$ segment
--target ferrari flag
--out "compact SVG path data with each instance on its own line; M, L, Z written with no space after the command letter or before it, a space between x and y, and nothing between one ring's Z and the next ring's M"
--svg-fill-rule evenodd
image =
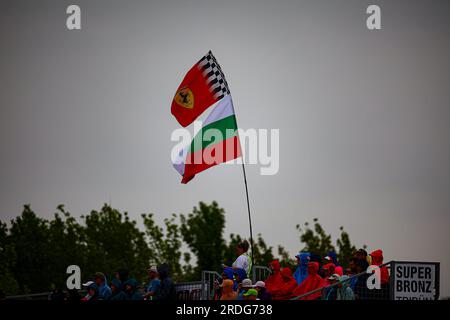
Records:
M211 51L209 51L205 56L200 59L188 72L179 86L172 101L171 112L182 126L185 127L192 123L196 119L209 107L229 93L229 88L221 69Z
M177 155L176 159L172 159L174 168L183 176L181 183L187 183L197 174L211 167L237 158L241 156L241 148L233 103L225 77L213 54L210 50L186 75L176 93L171 107L172 113L182 126L187 126L200 116L208 107L213 106L210 113L202 124L202 128L195 135L191 143L183 148Z

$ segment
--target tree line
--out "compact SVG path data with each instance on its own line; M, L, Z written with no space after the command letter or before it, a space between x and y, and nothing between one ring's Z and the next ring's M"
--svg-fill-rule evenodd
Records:
M243 239L240 235L230 234L227 242L224 237L225 221L225 210L215 202L208 204L201 202L189 214L174 214L164 220L162 226L157 224L152 213L141 214L144 230L139 229L135 220L130 219L127 212L122 212L106 204L98 211L94 210L77 220L61 204L57 208L52 220L47 220L37 215L28 204L24 206L21 215L7 223L0 221L0 290L9 295L43 292L56 288L64 288L67 276L66 271L67 267L74 264L80 266L83 279L88 278L97 271L108 273L125 268L140 281L145 282L147 269L150 264L168 263L171 267L172 278L176 281L192 281L201 279L201 270L220 270L222 263L230 266L236 257L236 245ZM334 246L330 235L325 232L316 218L312 226L306 222L302 228L297 224L301 251L313 252L322 256L331 250L336 250L341 261L348 261L355 249L351 243L349 235L341 228L340 237ZM284 266L289 266L294 270L296 266L295 256L290 254L279 244L275 255L273 247L266 244L260 233L254 240L254 265L266 265L277 257Z

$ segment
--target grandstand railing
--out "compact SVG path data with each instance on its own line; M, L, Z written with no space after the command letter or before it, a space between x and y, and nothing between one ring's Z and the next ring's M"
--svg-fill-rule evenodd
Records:
M221 281L221 276L218 272L212 271L202 271L202 291L201 300L212 300L217 299L217 295L219 284ZM252 282L255 283L261 280L265 280L269 276L271 271L268 267L262 266L252 266Z
M256 283L258 281L263 281L268 278L269 274L270 276L271 271L268 267L262 266L253 266L252 275L252 279L253 283Z
M202 271L201 290L201 300L214 300L214 296L218 288L219 282L221 278L221 276L218 272L212 271Z

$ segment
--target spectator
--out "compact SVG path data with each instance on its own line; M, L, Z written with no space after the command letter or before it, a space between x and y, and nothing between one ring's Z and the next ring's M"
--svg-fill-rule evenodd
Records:
M332 251L329 251L326 256L325 259L328 263L332 263L336 266L339 266L337 258L336 252Z
M337 291L337 295L336 300L355 300L355 297L353 291L350 287L349 277L346 275L344 275L340 277Z
M356 282L357 281L357 277L351 277L353 276L357 274L356 264L358 260L356 257L352 257L349 262L349 267L347 270L347 274L348 274L350 278L351 276L349 284L350 288L354 291Z
M389 295L389 274L388 270L386 266L382 266L379 270L381 286L382 287L378 290L375 289L372 295L375 297L379 299L387 299ZM379 249L374 251L370 254L372 262L372 265L379 266L383 264L383 253L381 249Z
M291 298L292 296L293 291L297 286L297 281L293 278L292 273L292 271L288 268L283 268L281 272L282 279L282 283L277 289L276 287L274 291L271 291L272 296L274 300L287 300Z
M229 267L224 267L222 273L222 279L225 280L225 279L234 280L234 272L233 268Z
M328 286L330 286L325 289L325 300L337 300L337 285L335 286L336 282L337 284L340 279L340 276L337 274L332 274L328 279Z
M355 283L355 290L354 288L355 299L360 300L367 300L369 297L369 290L367 287L367 280L369 276L366 272L369 265L366 259L358 259L356 263L356 273L358 274L362 273L360 276L356 277L357 279Z
M258 298L258 294L257 290L253 289L249 289L246 293L243 294L243 299L246 300L259 300Z
M157 267L157 271L159 275L160 283L160 288L158 293L154 296L154 300L176 300L176 295L175 288L174 284L172 280L169 276L170 269L168 264L164 263Z
M159 278L158 272L156 266L152 266L146 271L148 271L149 283L147 287L146 293L144 297L144 300L152 300L155 295L157 295L158 291L160 290L160 286L161 282Z
M246 272L248 276L250 276L252 267L252 262L251 257L248 252L249 248L249 243L245 240L244 240L237 245L237 250L238 258L233 262L232 267L235 269L244 269Z
M244 269L234 269L235 281L236 279L235 284L233 289L236 291L238 291L238 287L241 282L245 279L247 279L247 274Z
M319 265L317 262L309 262L308 265L308 276L293 292L294 296L299 296L312 291L316 290L325 286L326 284L324 280L318 275ZM322 293L319 289L318 291L314 293L301 298L301 300L315 300L320 298Z
M101 272L96 272L94 276L94 280L98 288L99 299L103 300L107 300L111 295L112 294L111 289L107 284L107 280L105 275Z
M273 261L269 263L269 268L271 271L271 275L265 280L265 284L268 291L272 293L273 291L277 290L282 283L283 282L282 277L280 271L280 264L278 260Z
M349 261L349 266L346 271L347 275L351 276L356 274L356 263L358 259L355 257L351 257Z
M258 299L264 301L272 300L272 296L270 292L267 291L265 284L265 282L261 281L257 281L254 287L258 292Z
M372 261L372 265L374 265L379 266L383 264L383 253L381 249L379 249L374 251L370 254ZM383 285L387 285L389 281L389 274L388 270L386 266L382 266L380 269L380 273L381 283Z
M245 279L239 284L238 291L238 295L237 300L243 300L243 294L247 292L249 290L253 288L252 282L249 278Z
M214 283L214 296L213 300L221 300L222 288L221 284L222 284L224 280L228 279L233 281L233 285L232 289L236 292L238 284L235 280L235 275L234 277L235 270L231 267L229 267L223 266L221 277L221 278L216 280ZM242 278L242 279L246 279L246 274ZM241 270L245 273L245 271L241 269L239 270Z
M236 291L233 290L234 283L233 280L228 279L224 279L221 285L222 290L222 294L220 298L220 300L236 300L238 295Z
M328 280L334 273L335 275L335 267L334 263L331 262L326 264L323 267L323 277L326 281L329 286L329 282Z
M340 275L338 276L342 276L344 273L343 267L341 266L336 266L334 272L334 273Z
M306 252L302 252L304 253L299 253L296 257L298 266L295 272L294 273L294 277L296 280L298 285L301 284L308 274L307 270L307 266L310 260L310 253Z
M127 299L127 295L123 292L122 288L122 284L119 279L115 278L111 281L111 291L112 293L108 300L112 300L114 301L121 300L125 300Z
M138 282L136 279L130 278L132 279L128 279L124 284L124 288L126 296L126 300L138 301L143 300L143 296L138 292Z
M370 265L371 263L371 259L366 250L364 249L360 249L356 251L355 256L358 260L364 260Z
M122 284L126 282L128 279L129 274L128 270L124 269L120 269L115 272L115 278L117 278Z
M83 284L87 289L87 293L86 296L81 299L81 301L94 301L98 300L98 287L95 282L91 281L89 281Z

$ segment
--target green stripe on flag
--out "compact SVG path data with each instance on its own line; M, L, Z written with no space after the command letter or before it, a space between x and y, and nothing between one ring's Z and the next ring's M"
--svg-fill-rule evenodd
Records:
M218 143L237 135L237 127L236 122L235 115L231 115L222 119L209 124L201 129L195 137L191 144L190 152L193 153L205 148L210 145ZM203 137L206 136L213 141L204 141ZM209 132L207 131L211 129L216 129Z

